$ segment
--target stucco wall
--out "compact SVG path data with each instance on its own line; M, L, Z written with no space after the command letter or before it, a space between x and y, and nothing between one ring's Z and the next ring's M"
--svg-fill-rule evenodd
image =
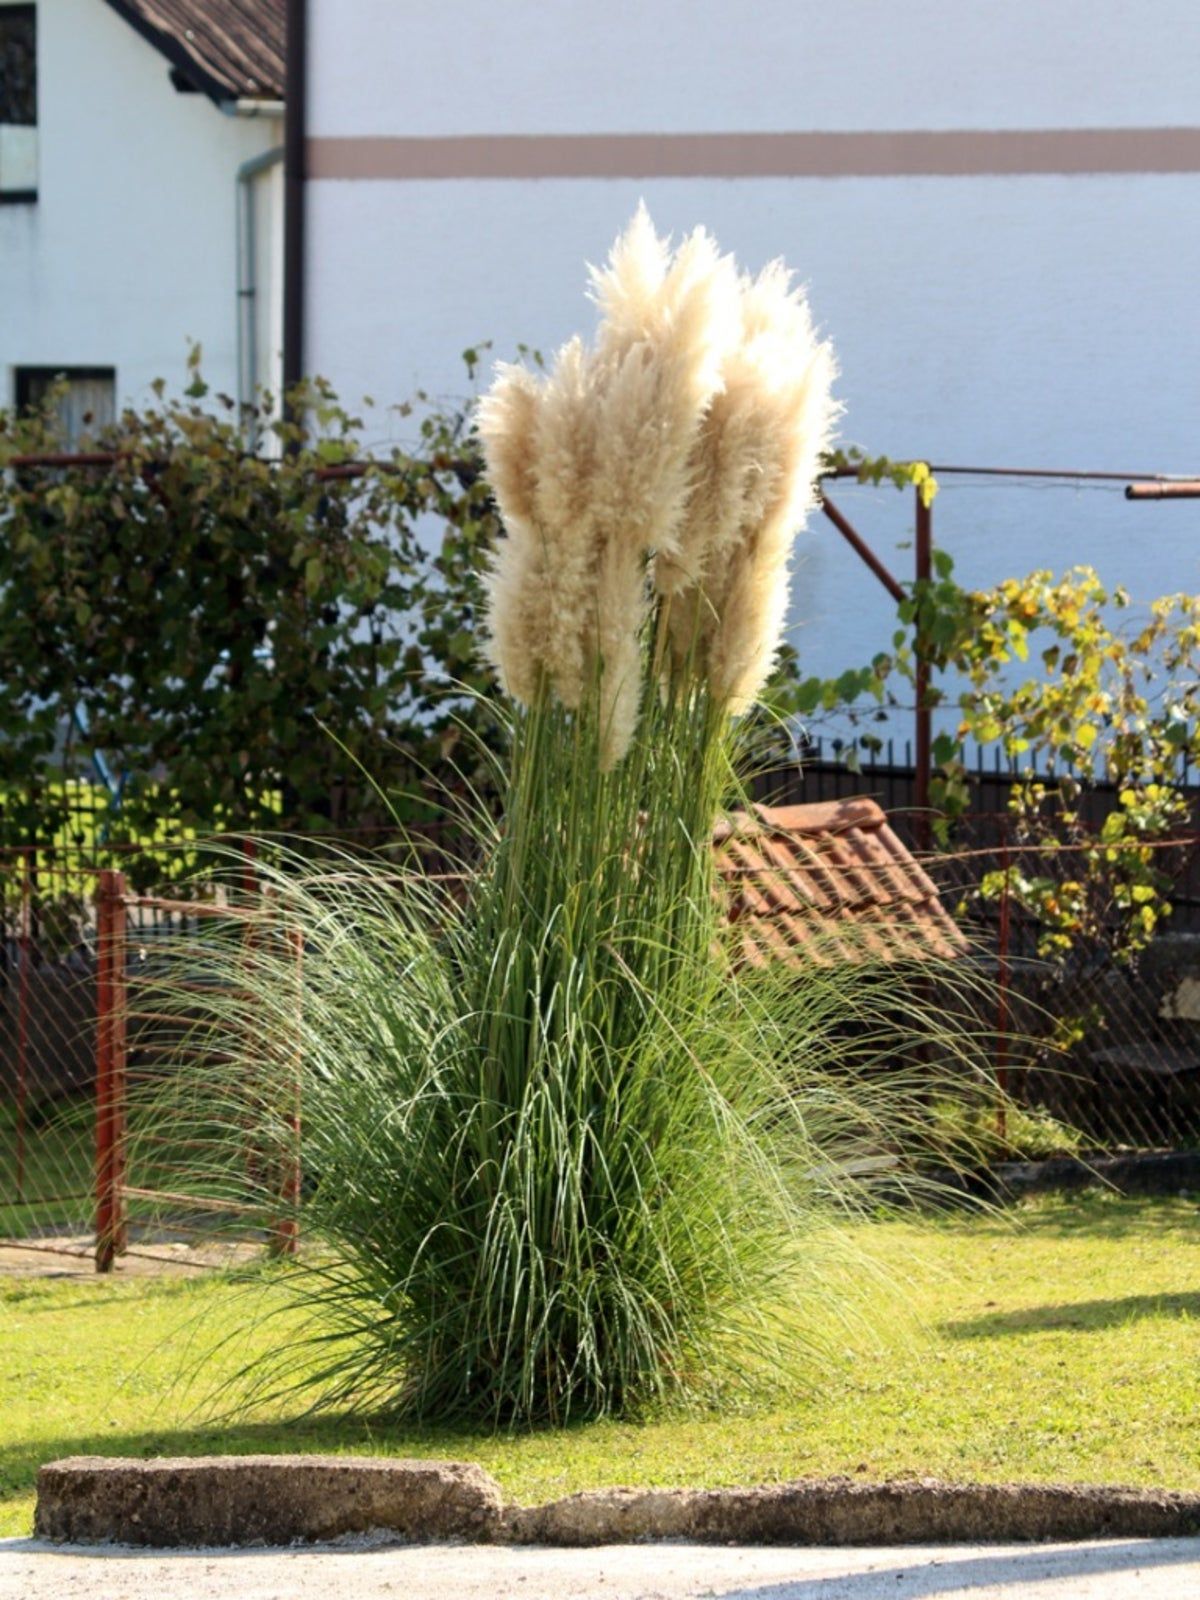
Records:
M1200 471L1200 234L1195 177L1124 177L604 183L318 184L311 197L312 364L350 395L402 398L421 386L452 394L466 388L458 352L491 336L497 353L511 357L519 340L546 352L591 318L584 296L583 260L599 257L643 193L660 226L679 230L702 220L751 266L781 252L806 278L817 315L840 351L843 437L895 456L922 455L941 462ZM1200 584L1200 515L1191 503L1133 506L1113 490L946 481L935 511L935 534L954 551L963 577L982 584L1031 567L1090 561L1145 596ZM822 520L802 542L794 588L793 637L815 672L858 663L890 638L890 602ZM892 548L909 535L908 508L893 491L844 489L837 499L905 575L912 555Z
M1195 121L1200 30L1192 0L935 0L741 0L553 0L459 0L454 6L398 6L394 0L312 0L310 124L316 134L441 134L642 130L1065 127L1187 124Z
M142 399L155 376L180 387L189 339L203 344L205 374L215 387L236 393L235 173L241 161L280 142L279 122L226 118L205 96L179 94L170 86L167 61L100 0L38 0L39 194L35 204L0 205L0 402L11 399L11 370L18 365L116 366L119 401Z

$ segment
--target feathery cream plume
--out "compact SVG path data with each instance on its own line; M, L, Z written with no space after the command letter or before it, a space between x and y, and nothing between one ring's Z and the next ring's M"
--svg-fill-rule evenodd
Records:
M564 704L575 708L597 684L607 761L620 759L634 733L642 687L642 635L648 611L647 561L654 551L670 546L686 509L695 441L738 322L737 273L700 229L672 257L642 208L591 282L603 319L593 350L572 339L558 354L544 382L514 367L502 368L480 412L480 428L489 475L507 529L488 580L491 657L508 692L528 704L543 673Z
M489 653L507 692L523 703L530 704L537 690L538 659L527 647L527 640L538 637L545 625L541 571L545 553L534 515L535 476L533 444L542 391L533 376L517 365L501 364L491 389L480 404L479 428L487 442L487 464L491 485L503 515L505 527L504 559L494 563L486 578L490 630Z
M644 636L654 597L663 608L673 660L704 672L710 690L733 710L745 709L762 686L778 646L787 600L787 561L794 535L811 503L815 474L836 410L829 395L834 372L831 349L816 340L806 305L778 264L751 282L700 228L672 253L642 206L590 283L602 320L592 348L574 338L559 351L546 378L503 365L479 413L487 469L506 529L488 578L489 653L507 691L528 705L544 681L568 708L578 708L597 692L606 764L621 758L634 734L643 684Z
M711 692L737 713L750 708L769 675L782 633L788 599L788 562L793 542L813 502L816 474L839 409L830 394L836 370L831 346L816 339L807 305L780 263L773 263L755 280L741 280L741 338L725 362L723 386L707 412L694 456L694 488L675 551L655 563L656 588L669 607L668 625L673 663L704 674Z

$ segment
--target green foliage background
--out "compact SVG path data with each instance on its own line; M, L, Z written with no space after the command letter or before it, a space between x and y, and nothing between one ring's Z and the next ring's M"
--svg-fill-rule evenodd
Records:
M93 443L117 457L111 467L10 467L23 456L63 449L52 412L23 418L0 414L0 526L0 846L51 838L69 821L72 797L62 778L88 773L93 749L124 779L118 807L108 804L103 827L110 844L217 830L370 828L387 812L363 768L410 822L430 814L437 781L448 782L462 718L486 734L491 684L475 655L481 555L496 527L465 414L403 407L420 439L414 449L367 452L363 417L350 415L320 381L294 397L289 413L304 423L261 424L272 444L266 456L245 449L246 417L203 385L196 352L187 395L124 414ZM340 475L346 464L371 454L364 475Z

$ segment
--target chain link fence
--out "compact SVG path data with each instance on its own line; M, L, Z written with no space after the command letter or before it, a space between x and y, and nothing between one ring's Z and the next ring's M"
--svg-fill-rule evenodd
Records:
M264 1148L250 1099L259 1086L247 1085L243 1140L239 1140L238 1109L206 1101L206 1051L178 997L189 983L205 987L203 928L215 919L226 929L247 911L227 885L187 900L177 887L159 895L133 893L124 874L30 848L0 858L0 1253L34 1252L93 1259L99 1271L110 1270L117 1255L189 1266L220 1264L266 1248L292 1249L299 1178L294 1162ZM263 920L263 903L249 877L241 892L256 925ZM249 1199L259 1170L274 1202L257 1209ZM162 978L169 970L172 1003L164 1007ZM295 1108L287 1107L283 1124L295 1131Z
M276 930L266 935L251 862L236 886L188 900L177 887L157 895L132 892L121 873L33 847L0 855L0 1250L48 1250L95 1257L102 1268L123 1251L200 1266L251 1249L293 1247L300 1176L289 1150L233 1149L237 1180L223 1187L212 1164L193 1157L208 1140L202 1088L179 1099L179 1113L168 1127L159 1116L139 1127L139 1104L191 1071L202 1086L203 1058L176 1012L157 1011L153 977L167 951L189 950L197 985L204 985L204 928L215 914L229 924L248 906L258 906L255 937L293 937ZM967 819L953 845L922 858L947 907L967 932L993 1013L978 1020L1008 1099L1042 1129L1040 1155L1050 1146L1079 1153L1200 1148L1200 833L1122 845L1116 856L1095 832L1058 839L1021 838L1010 818L993 814ZM246 1171L253 1169L267 1201L257 1211L244 1205ZM303 951L295 945L297 1005L301 1004ZM294 1130L297 1107L280 1108L279 1127ZM447 866L441 855L430 855L429 871Z
M94 1221L93 1105L95 1086L96 874L87 868L32 849L6 854L0 861L0 1237L15 1242L88 1233Z
M972 817L957 830L956 848L932 854L926 864L942 892L944 902L964 927L996 995L995 1058L1001 1081L1018 1104L1062 1122L1074 1147L1085 1151L1162 1150L1200 1147L1200 832L1159 839L1117 839L1076 829L1064 838L1023 837L1005 814Z

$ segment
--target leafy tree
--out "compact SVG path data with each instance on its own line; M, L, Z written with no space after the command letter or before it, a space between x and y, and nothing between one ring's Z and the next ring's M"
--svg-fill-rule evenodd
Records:
M114 457L110 465L49 470L10 466L15 458L62 449L52 410L24 419L0 413L0 534L0 789L4 795L3 843L43 838L67 821L68 801L61 779L99 752L123 782L109 837L143 841L173 830L347 829L377 825L389 815L376 786L409 821L431 815L438 786L470 780L450 761L463 718L486 731L491 683L475 651L481 558L497 527L466 413L428 409L419 420L420 445L364 460L363 418L348 414L321 381L294 397L293 422L272 423L265 404L258 425L275 439L274 459L245 450L245 419L229 399L208 394L195 354L187 395L126 413L95 442Z

